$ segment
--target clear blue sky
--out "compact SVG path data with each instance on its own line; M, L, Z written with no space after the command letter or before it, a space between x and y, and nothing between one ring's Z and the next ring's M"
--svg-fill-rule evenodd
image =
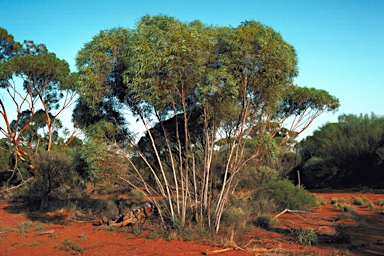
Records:
M48 1L38 0L31 1L19 0L0 0L0 25L21 42L26 39L45 44L49 51L56 53L59 58L64 59L69 63L72 71L76 71L74 62L77 52L101 30L120 26L133 29L137 21L146 14L154 15L161 14L169 15L186 22L198 19L209 25L237 26L244 20L255 20L272 27L282 34L283 38L295 47L299 60L299 76L294 80L297 85L323 89L340 99L341 109L335 114L325 114L312 124L305 136L327 122L337 121L337 116L343 113L364 114L373 112L378 115L384 115L384 1L380 0L343 1L331 0L280 1L232 0L211 1L207 0L169 0L165 1L157 0L124 1L112 0L107 1L95 0L52 0Z

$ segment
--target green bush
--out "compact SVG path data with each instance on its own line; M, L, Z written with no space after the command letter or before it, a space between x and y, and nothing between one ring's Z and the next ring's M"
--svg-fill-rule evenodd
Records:
M300 152L303 157L303 170L302 180L308 187L327 188L325 187L344 188L350 188L362 186L381 188L384 177L383 166L384 168L384 128L384 116L380 116L373 114L355 115L345 114L338 116L338 122L329 123L323 126L301 144L301 148Z
M276 205L274 201L270 199L268 195L264 195L257 193L253 193L249 206L252 212L256 214L263 213L268 213L276 211Z
M273 180L266 183L261 186L259 190L254 193L256 193L253 199L257 201L258 199L263 198L267 198L271 201L273 201L276 207L276 210L281 211L285 209L309 209L316 206L316 196L310 193L302 187L296 186L293 183L286 179L281 180Z
M271 216L267 214L260 214L255 218L257 219L253 222L255 226L257 226L264 229L267 229L274 225L276 223L277 219L271 218Z
M322 206L327 204L327 202L324 198L323 196L316 196L316 201L317 201L316 203L318 206Z
M359 197L353 197L353 204L361 206L362 204L363 206L363 202L364 204L363 198Z
M348 203L345 203L341 202L343 203L338 203L334 204L334 209L341 210L339 211L351 213L356 213L356 207L353 206Z
M275 170L266 166L260 165L256 169L252 167L245 170L245 171L238 186L239 189L253 189L258 187L264 183L265 183L271 180L276 180L278 176L278 172Z
M148 235L148 239L157 239L161 238L161 235L156 231L151 231Z
M353 204L360 206L364 206L363 205L367 206L370 210L374 210L375 208L374 204L366 197L364 196L360 197L354 197L353 200Z
M236 226L240 226L241 225L245 222L247 215L245 211L240 207L231 206L223 212L222 220L226 223L228 224L232 224Z
M347 226L343 224L336 226L336 234L333 238L332 241L336 243L343 244L347 244L351 243L351 239L352 239L349 231L347 228Z
M49 198L52 197L53 192L64 185L68 185L72 183L74 178L71 168L71 156L62 152L50 151L40 151L35 157L35 168L40 175L34 179L35 180L19 191L18 196L22 196L31 206L40 208L41 209L47 209Z
M330 200L330 204L335 204L339 201L338 200L337 198L333 198Z
M215 230L213 228L209 228L202 225L196 225L195 230L196 234L198 238L198 239L203 240L209 240L214 238L215 234Z
M310 227L305 227L307 228L300 228L297 230L293 231L293 233L297 238L298 243L305 245L317 245L318 241L318 237L317 234L314 229Z
M367 207L371 210L375 210L375 207L373 203L372 202L368 202L367 205Z
M87 182L91 182L95 185L108 187L107 190L111 188L113 184L117 182L119 176L123 174L128 167L127 163L124 157L120 154L118 149L112 147L105 142L91 139L89 139L82 145L75 150L73 163L74 169L83 180Z
M379 206L384 206L384 199L380 199L375 203Z

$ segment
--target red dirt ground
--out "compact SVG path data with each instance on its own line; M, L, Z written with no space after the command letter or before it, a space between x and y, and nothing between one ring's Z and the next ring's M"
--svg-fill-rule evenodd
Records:
M244 252L238 248L213 255L384 255L384 222L383 207L376 205L374 211L365 206L356 206L356 214L351 215L334 208L329 199L339 199L349 197L350 202L353 197L364 196L376 204L379 199L384 199L384 194L360 193L336 193L316 193L317 196L322 196L327 203L320 208L308 213L300 213L296 214L288 213L283 214L278 217L279 221L274 228L267 230L251 226L245 233L235 239L238 246L248 249ZM103 226L95 226L88 222L77 222L69 221L68 212L58 211L44 216L31 214L19 213L16 206L0 201L0 255L6 256L17 255L139 255L200 255L204 252L211 252L223 249L225 247L213 246L190 241L155 239L147 239L148 231L135 235L131 232L107 229ZM316 246L300 245L290 231L302 227L312 227L318 235L320 243ZM351 241L345 244L335 242L336 230L342 223L346 228L344 234L350 235ZM61 222L54 221L61 218ZM249 241L253 242L246 246Z

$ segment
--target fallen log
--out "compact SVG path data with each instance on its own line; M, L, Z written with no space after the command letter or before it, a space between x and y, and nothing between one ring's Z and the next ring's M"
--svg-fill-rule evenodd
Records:
M209 250L202 253L203 255L207 255L219 253L226 252L231 250L235 250L232 248L227 248L223 249L220 249L211 251Z
M108 220L108 218L104 217L102 218L101 222L102 224L106 224L110 226L121 227L131 225L138 223L143 223L147 217L151 216L156 213L155 212L155 206L151 203L147 203L142 206L133 208L127 213L126 214L117 216L115 219Z
M47 230L49 231L41 232L36 232L35 234L36 236L48 234L52 234L56 231L52 230Z
M272 218L276 218L275 219L279 217L281 215L287 212L292 213L304 220L307 220L298 214L299 213L309 213L307 212L298 210L294 210L286 209L284 210Z
M30 177L30 178L24 181L20 184L16 186L13 186L9 188L3 189L5 190L0 191L0 193L7 193L11 191L19 188L30 182L34 179L34 177Z

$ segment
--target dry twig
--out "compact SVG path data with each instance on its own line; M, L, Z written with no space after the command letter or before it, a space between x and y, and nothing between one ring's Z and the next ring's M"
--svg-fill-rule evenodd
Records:
M235 250L232 248L224 248L226 249L220 249L211 251L209 250L202 253L205 255L220 253L232 250Z
M296 213L309 213L307 212L298 210L294 210L286 209L285 210L281 212L272 218L277 218L281 215L287 212L292 213L296 215L302 219L305 220L307 219L304 218L298 214Z
M10 187L12 188L7 188L1 191L0 193L10 192L11 191L15 189L17 189L32 181L35 178L33 177L30 178L20 184L16 186Z
M49 231L40 232L36 232L35 235L37 236L47 234L53 234L54 232L54 230L47 230Z

